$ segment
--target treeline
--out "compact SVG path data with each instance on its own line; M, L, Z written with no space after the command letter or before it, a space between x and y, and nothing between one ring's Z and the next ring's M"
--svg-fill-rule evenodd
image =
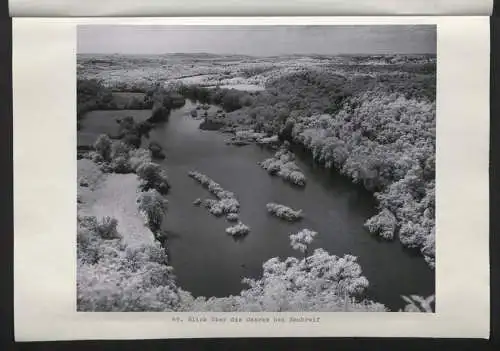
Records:
M85 113L94 110L103 110L116 109L116 104L114 103L111 89L105 87L100 81L93 79L86 80L82 79L77 79L77 118L81 117Z
M77 118L81 118L85 113L94 110L152 110L152 115L149 122L155 122L167 120L172 109L182 107L185 103L185 98L174 90L165 88L158 84L140 89L144 94L143 99L133 96L124 103L118 103L118 100L122 100L113 95L113 90L105 86L101 81L93 79L77 79Z
M335 114L349 98L371 91L377 91L383 94L391 94L396 93L402 95L406 98L421 101L434 101L436 93L436 73L431 64L418 64L417 73L405 72L394 67L390 69L371 66L363 66L371 73L353 74L347 70L323 69L316 68L304 70L281 76L266 83L266 90L249 93L241 91L231 91L231 100L238 102L226 111L235 111L228 115L228 120L248 119L254 124L258 131L262 131L274 133L278 132L290 116L309 116L315 114ZM212 96L221 96L214 89L190 87L193 91L200 88L204 96L210 96L208 103L213 103L216 99Z
M225 111L230 112L235 111L245 106L251 106L253 102L252 96L250 93L241 91L234 89L224 89L219 87L213 88L207 88L194 85L181 85L177 87L177 92L189 99L203 103L221 106Z

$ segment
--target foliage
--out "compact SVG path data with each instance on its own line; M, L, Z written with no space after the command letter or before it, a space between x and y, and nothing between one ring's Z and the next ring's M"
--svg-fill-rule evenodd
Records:
M284 260L275 257L264 263L262 276L258 279L243 279L249 287L236 296L230 296L226 298L211 298L207 300L203 298L199 298L191 302L190 307L194 310L222 311L226 312L233 311L258 312L258 311L275 312L295 311L299 312L312 311L349 311L380 312L387 311L384 305L362 298L368 286L368 281L362 274L361 268L356 261L356 257L349 255L339 257L328 254L324 249L316 249L312 255L299 259L290 256ZM312 239L312 232L308 231L307 236Z
M356 258L350 255L346 255L341 258L330 255L322 249L316 249L313 254L305 259L300 259L289 257L283 261L278 258L273 258L264 263L262 278L258 280L247 279L243 281L251 287L241 292L241 297L244 301L244 309L248 311L264 311L271 312L294 311L322 311L365 310L384 311L385 309L383 305L365 301L359 302L355 299L363 294L368 285L367 279L361 275L361 267L355 262Z
M237 199L235 194L231 192L224 189L221 185L217 183L207 176L199 172L192 171L187 174L194 179L208 190L212 194L217 197L217 200L213 199L207 199L203 201L204 206L208 209L210 213L216 216L220 216L224 214L238 213L240 205Z
M226 219L231 222L238 221L239 219L239 215L236 213L229 213L226 215Z
M116 219L108 216L106 216L96 225L96 230L100 237L104 239L116 239L120 237L117 231L117 225L118 223Z
M387 209L384 209L376 215L372 217L366 221L365 225L371 233L377 233L382 237L386 239L393 239L394 233L396 229L397 224L395 216Z
M366 225L371 232L377 232L387 238L391 238L398 227L400 241L406 246L419 248L430 266L434 266L434 234L435 222L434 217L435 197L435 104L425 100L406 99L403 95L372 91L355 97L351 97L335 115L294 116L288 119L287 124L291 139L310 150L315 160L326 167L331 167L350 177L354 182L363 184L368 190L375 192L375 197L379 201L380 213L367 221Z
M116 104L114 103L111 90L104 86L101 81L94 79L77 79L77 117L80 118L85 113L92 110L99 110L116 109Z
M229 234L233 236L242 236L247 235L250 231L250 227L246 225L241 222L240 222L235 225L229 227L225 230L227 234Z
M158 83L155 87L151 89L147 92L146 97L147 104L151 105L152 111L152 115L149 119L149 122L155 123L160 122L164 122L168 120L170 113L172 109L182 107L185 103L185 98L181 95L175 91L169 90L164 88Z
M195 101L199 101L203 103L216 105L220 105L225 111L230 112L235 111L245 106L248 106L252 104L253 100L252 96L247 92L234 89L227 89L218 87L211 89L194 85L181 85L177 88L179 93L185 97Z
M205 199L203 202L204 207L207 208L210 213L216 216L220 216L224 214L229 214L233 213L236 214L239 210L239 202L234 198L223 198L219 200L211 199Z
M167 207L167 201L156 189L152 189L140 193L137 199L138 209L145 219L146 224L148 225L152 232L156 234L160 231L161 225L164 218Z
M149 143L148 149L150 150L153 157L159 159L164 159L165 157L165 153L164 155L163 150L160 144L156 142L153 141Z
M430 313L434 312L435 295L428 296L427 298L417 295L404 296L403 294L402 298L407 304L404 309L404 312L423 312Z
M104 161L109 162L111 158L112 145L112 141L111 140L107 135L103 134L99 136L94 144L94 148L99 155Z
M119 127L118 137L122 140L122 142L130 147L135 148L140 147L142 135L146 134L149 127L148 122L136 123L132 116L128 116L118 121L120 126Z
M112 159L120 157L124 157L124 158L128 159L131 149L130 146L121 141L115 141L112 143L111 150L111 157Z
M285 148L281 148L274 156L263 161L258 164L266 170L269 174L278 176L284 180L295 185L303 187L306 183L306 178L300 169L294 161L294 155L289 151Z
M131 172L131 170L128 160L125 156L119 156L114 158L113 158L110 164L111 169L116 173L121 173L125 174Z
M292 248L296 250L298 250L306 255L307 255L308 248L309 246L312 242L314 238L318 233L314 231L308 229L304 229L299 232L295 234L290 235L290 239Z
M302 210L294 210L291 208L280 204L274 203L268 203L266 206L268 212L279 218L284 219L288 221L296 221L302 218Z
M112 311L116 312L135 311L172 311L181 309L181 295L175 283L175 277L172 272L172 268L166 265L167 257L164 249L157 243L145 244L131 247L124 244L120 239L110 240L104 240L80 221L78 239L77 290L77 307L79 311Z
M131 169L136 173L138 169L145 164L147 164L152 162L151 153L149 150L139 148L139 149L130 150L129 153L129 162Z
M166 173L162 169L158 164L152 162L142 163L139 167L138 165L136 172L141 180L141 184L140 186L142 191L146 191L152 189L156 190L162 194L166 194L170 187Z

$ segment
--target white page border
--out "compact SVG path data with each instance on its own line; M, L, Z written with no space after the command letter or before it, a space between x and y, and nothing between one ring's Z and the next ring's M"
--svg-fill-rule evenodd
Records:
M15 334L17 340L134 339L200 337L360 336L371 337L452 337L487 338L489 333L489 260L488 256L489 214L488 172L489 128L489 19L485 17L452 18L448 17L364 17L322 18L233 18L35 19L13 19L14 158ZM76 147L76 55L76 24L240 25L291 24L438 24L437 135L437 178L436 287L437 305L435 314L389 313L281 313L280 316L321 315L321 323L309 324L208 323L201 325L194 323L177 324L171 321L172 313L76 313ZM205 317L222 313L203 313ZM249 313L230 313L245 317ZM258 313L269 316L274 313Z

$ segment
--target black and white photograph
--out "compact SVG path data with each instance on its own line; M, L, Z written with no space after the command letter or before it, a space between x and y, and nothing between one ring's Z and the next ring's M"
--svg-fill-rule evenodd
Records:
M436 70L436 25L77 25L76 85L77 187L76 278L77 312L435 312L435 258Z

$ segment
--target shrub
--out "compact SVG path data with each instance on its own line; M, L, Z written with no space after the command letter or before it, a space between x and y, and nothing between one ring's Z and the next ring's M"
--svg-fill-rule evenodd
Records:
M150 150L153 157L154 158L160 159L164 159L165 157L165 155L161 146L159 143L152 141L154 142L150 142L148 149Z
M141 190L146 191L150 189L155 189L159 192L163 194L167 193L170 187L167 176L158 164L151 162L147 162L149 163L144 163L137 168L137 173L141 180Z
M118 157L112 159L110 166L115 173L129 173L131 170L127 157L119 156Z
M194 179L203 186L210 192L217 197L217 200L213 199L207 199L203 202L205 207L209 210L210 213L216 216L220 216L224 214L233 213L239 212L240 205L234 193L223 189L221 185L217 183L207 176L201 173L194 171L192 171L187 174Z
M226 218L227 220L232 222L240 220L239 219L239 215L236 213L228 213L226 216Z
M243 236L248 234L250 230L250 227L246 225L241 222L239 222L239 223L233 226L226 228L226 233L231 235L234 236Z
M367 220L364 226L373 234L378 234L382 237L386 239L393 239L397 224L396 218L388 209L383 209L381 212Z
M130 116L128 116L118 121L120 125L118 134L120 139L127 145L131 147L136 148L140 147L141 141L141 136L144 132L143 129L145 128L143 124L134 122L136 121Z
M109 162L111 157L112 143L111 139L107 135L103 134L98 137L98 138L94 144L94 147L96 151L104 161Z
M302 218L302 210L294 210L291 208L280 204L274 203L268 203L266 206L268 212L279 218L289 221L296 221Z
M170 109L164 106L159 104L155 104L152 110L152 114L148 121L154 123L160 122L164 122L168 120L170 115Z
M151 163L152 162L151 155L150 151L145 149L138 149L130 150L129 153L129 163L131 168L135 173L139 167L147 163Z
M130 151L130 147L128 145L121 141L115 141L112 143L111 152L111 158L115 158L122 157L128 159Z
M107 216L106 216L97 224L96 228L97 232L102 239L110 240L113 239L119 239L120 237L119 233L117 231L117 227L118 221L114 218Z
M307 255L308 248L309 246L312 242L314 238L318 233L314 231L312 231L308 229L304 229L299 232L295 234L290 235L290 239L292 248L300 251Z
M132 146L130 147L139 148L141 144L141 139L140 135L134 132L133 132L125 134L122 138L122 141L126 144Z
M295 156L291 152L286 150L285 146L274 155L274 156L263 161L258 164L264 169L271 175L277 175L284 180L298 186L302 187L306 185L306 178L297 165L294 161Z

